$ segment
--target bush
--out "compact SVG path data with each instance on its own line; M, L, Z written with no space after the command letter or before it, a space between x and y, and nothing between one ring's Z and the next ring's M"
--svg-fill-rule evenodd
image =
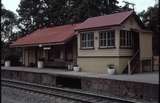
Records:
M46 59L43 58L39 58L38 61L44 61Z
M74 64L74 67L78 67L78 64Z
M108 64L110 65L106 65L109 67L107 68L114 69L115 64L114 66L114 64Z
M29 67L34 67L37 66L33 63L29 63Z
M11 56L6 56L5 61L9 60L11 62L11 66L22 66L22 64L19 60L20 58L18 56L14 55L9 55Z
M12 56L6 56L5 59L5 61L11 61L12 60Z

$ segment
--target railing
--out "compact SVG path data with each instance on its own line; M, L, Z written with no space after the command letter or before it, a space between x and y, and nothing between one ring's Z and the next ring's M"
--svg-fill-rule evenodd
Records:
M153 57L146 57L141 59L141 63L142 73L143 71L146 72L152 72L153 70L153 66L154 62L153 64L154 60L153 62Z
M129 62L128 60L128 74L132 74L136 72L140 69L140 54L138 49L135 54L133 56Z
M60 68L65 68L63 69L67 68L66 64L68 63L65 61L45 61L44 64L45 67L50 67L55 68L53 67Z

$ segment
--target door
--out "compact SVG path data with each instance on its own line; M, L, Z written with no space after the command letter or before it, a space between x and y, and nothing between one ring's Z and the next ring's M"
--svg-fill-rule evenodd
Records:
M133 49L134 53L138 51L137 50L141 49L140 48L139 43L139 32L135 31L132 32L133 36Z
M65 56L65 60L68 61L72 62L73 60L73 47L71 43L70 45L66 45L65 53L66 55Z
M139 45L140 41L138 40L140 40L139 36L139 32L135 31L132 32L133 37L132 35L133 39L133 56L134 58L132 62L133 62L133 67L136 68L135 70L136 74L137 72L141 72L142 70L140 68L140 43Z

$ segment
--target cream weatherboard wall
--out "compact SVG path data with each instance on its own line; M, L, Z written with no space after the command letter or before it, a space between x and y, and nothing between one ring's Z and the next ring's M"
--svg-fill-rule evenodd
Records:
M141 28L133 16L131 16L123 23L122 24L120 27L122 29L128 30L132 29L141 30Z
M81 68L83 72L88 72L103 73L107 73L107 64L115 64L117 69L119 66L119 58L107 57L91 57L79 58L78 56L77 60L78 64Z
M149 58L152 58L153 55L152 50L152 32L141 32L140 37L140 49L141 47L140 52L140 56L141 60Z
M113 30L115 30L115 44L116 48L112 49L99 49L99 32L100 30L95 31L91 31L94 32L94 49L92 50L81 50L80 47L80 32L78 36L77 35L78 39L78 55L77 62L79 66L80 66L82 71L87 72L105 73L107 73L107 65L110 64L114 64L116 67L116 72L118 73L122 73L124 69L127 65L128 62L133 55L133 50L131 49L123 49L119 48L120 46L120 30L129 30L134 29L138 31L141 29L134 17L129 17L121 26L113 27ZM151 44L152 44L150 40L149 42ZM141 37L143 38L141 34L140 32ZM143 52L143 49L140 51ZM104 30L105 31L108 29ZM87 32L86 30L85 32ZM150 38L149 36L148 38ZM143 45L142 43L141 45Z

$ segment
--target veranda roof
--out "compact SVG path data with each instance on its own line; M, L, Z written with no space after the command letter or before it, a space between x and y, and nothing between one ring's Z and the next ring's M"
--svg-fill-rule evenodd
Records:
M63 44L70 39L75 35L76 35L74 31L74 28L79 24L68 24L70 25L56 26L57 27L42 28L35 31L30 34L26 35L26 36L19 39L14 42L9 46L13 47L17 47L32 46L44 45Z

